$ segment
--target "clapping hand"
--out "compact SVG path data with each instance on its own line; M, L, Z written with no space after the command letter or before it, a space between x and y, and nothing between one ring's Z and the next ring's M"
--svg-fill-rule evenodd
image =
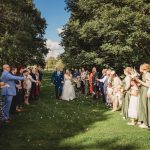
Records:
M6 85L4 82L0 82L0 87L2 87Z
M9 85L3 82L0 82L0 86L1 88L10 87Z

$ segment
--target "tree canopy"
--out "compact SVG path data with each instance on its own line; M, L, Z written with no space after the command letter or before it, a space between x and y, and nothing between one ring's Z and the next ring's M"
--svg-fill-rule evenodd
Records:
M64 31L61 35L62 39L62 44L65 50L61 57L66 65L71 67L86 66L92 66L94 65L104 67L110 66L118 70L126 66L138 66L142 63L149 62L150 54L150 4L145 1L141 0L78 0L66 0L66 8L71 14L70 18L64 27Z
M46 27L46 20L40 16L42 15L41 14L39 10L34 5L32 0L1 0L0 7L0 63L1 65L5 63L7 63L11 65L23 65L40 64L38 65L44 66L45 61L44 59L44 55L48 54L48 50L46 47L45 42L46 40L43 35L44 35Z

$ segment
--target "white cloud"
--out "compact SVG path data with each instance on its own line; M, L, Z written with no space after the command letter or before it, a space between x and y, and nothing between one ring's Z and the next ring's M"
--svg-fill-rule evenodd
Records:
M49 53L48 53L46 58L52 57L56 57L64 52L64 51L63 47L60 46L60 42L51 40L50 39L46 41L46 45L48 49L49 48L50 49Z
M63 28L58 28L57 30L58 34L60 34L64 31Z

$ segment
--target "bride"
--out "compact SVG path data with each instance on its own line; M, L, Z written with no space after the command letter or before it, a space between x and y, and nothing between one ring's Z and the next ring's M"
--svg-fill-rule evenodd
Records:
M66 101L73 100L75 97L75 93L74 88L71 81L72 77L72 75L69 70L66 70L66 72L64 76L64 83L62 95L61 99L64 100L68 100Z

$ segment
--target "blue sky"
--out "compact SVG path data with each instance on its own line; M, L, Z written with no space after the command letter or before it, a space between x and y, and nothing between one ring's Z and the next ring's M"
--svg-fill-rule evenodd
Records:
M63 27L61 26L65 25L68 20L69 16L69 12L68 14L64 9L65 8L65 4L64 0L34 0L34 2L37 8L41 11L42 17L44 17L47 21L48 27L47 25L46 33L45 37L48 39L58 40L60 39L58 35L57 29Z
M69 18L69 14L68 12L64 10L65 6L66 6L64 0L34 0L34 2L36 6L41 12L42 18L43 16L46 20L48 25L47 26L45 37L46 37L48 41L47 42L48 47L51 48L55 56L56 55L59 53L62 53L63 50L62 49L59 45L59 43L61 39L58 34L62 27L65 25Z

